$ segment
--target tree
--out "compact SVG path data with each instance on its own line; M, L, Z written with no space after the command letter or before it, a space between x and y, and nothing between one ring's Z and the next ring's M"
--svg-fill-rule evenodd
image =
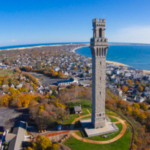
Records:
M27 71L28 72L32 71L32 68L29 66L25 66L20 69L23 71Z
M128 88L127 86L123 86L122 88L123 92L127 92Z
M126 106L124 101L123 100L119 100L117 103L117 107L123 109L125 109Z
M61 72L59 69L58 74L58 78L62 78L63 76L62 70Z
M139 81L136 80L135 83L137 85L141 84L139 82Z
M50 73L53 74L54 72L54 71L51 67L50 69Z
M148 108L148 106L144 103L140 103L139 106L140 104L140 108L146 111Z
M140 115L140 112L137 108L132 111L132 115L136 118Z
M73 69L76 70L79 68L76 66L74 66Z
M128 105L126 109L129 114L131 114L132 110L132 107Z
M137 150L137 145L133 144L132 146L132 150Z
M116 95L112 98L115 100L117 100L117 96Z
M24 150L36 150L30 147L26 147L28 148L24 148Z
M139 109L140 107L141 106L137 103L133 103L132 106L135 108Z
M138 86L138 91L141 92L143 91L143 87L142 86Z
M138 116L138 120L140 123L144 123L142 122L146 119L146 115L144 113L140 113L140 115Z
M56 97L57 95L56 91L54 90L56 89L52 89L52 94L50 94Z
M16 72L21 73L21 70L17 67L13 70Z
M59 146L59 144L58 143L54 143L52 146L52 149L50 150L58 150Z
M33 143L33 148L36 150L47 150L51 148L52 147L52 143L51 140L43 135L38 135L38 136L35 143Z
M128 79L129 88L130 87L131 87L133 83L132 84L132 80Z

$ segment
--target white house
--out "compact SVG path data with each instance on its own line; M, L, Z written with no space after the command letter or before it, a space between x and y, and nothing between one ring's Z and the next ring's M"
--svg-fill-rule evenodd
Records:
M60 70L60 69L61 68L57 67L52 68L55 70L53 71L57 71L56 72Z
M115 89L115 92L118 96L122 97L122 90L120 88L116 88L118 89Z
M142 97L135 97L135 101L139 103L144 102L146 100Z

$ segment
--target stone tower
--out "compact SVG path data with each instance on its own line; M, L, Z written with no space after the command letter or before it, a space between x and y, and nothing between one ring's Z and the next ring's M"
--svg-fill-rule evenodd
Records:
M105 113L105 75L106 61L106 57L108 46L108 40L109 39L105 38L105 19L100 19L99 21L96 17L96 19L93 19L93 38L91 38L90 45L92 56L92 123L95 129L96 128L101 128L105 126L105 120L106 122Z

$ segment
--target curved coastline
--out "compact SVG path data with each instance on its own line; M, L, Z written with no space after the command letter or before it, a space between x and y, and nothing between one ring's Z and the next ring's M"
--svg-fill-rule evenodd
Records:
M46 45L36 46L24 47L16 48L4 49L0 49L0 51L6 51L15 50L13 49L18 50L22 50L34 48L32 49L36 48L49 47L56 46L69 45L71 44L57 44L55 45ZM110 61L106 60L107 63L112 63L117 66L119 66L128 67L129 65L118 62ZM72 52L76 53L76 50L81 48L89 46L89 44L85 44L85 46L80 46L76 48L73 49ZM143 70L146 74L150 74L150 70ZM91 57L87 57L90 59L91 59ZM81 55L80 53L79 55Z
M118 62L110 61L106 60L107 63L112 63L117 66L128 67L129 67L129 65ZM76 53L76 50L81 48L84 47L88 47L86 46L83 46L76 48L71 51ZM146 74L150 74L150 70L144 70L142 71ZM89 57L87 58L91 59L93 58ZM78 53L77 52L77 54L78 54ZM80 54L79 53L79 55L80 55Z

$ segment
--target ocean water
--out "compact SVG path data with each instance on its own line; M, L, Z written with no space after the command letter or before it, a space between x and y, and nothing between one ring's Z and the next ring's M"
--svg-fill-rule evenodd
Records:
M136 69L149 70L150 70L150 46L142 46L124 45L120 45L114 46L116 45L111 45L108 50L106 59L110 61L113 61L122 63L130 66ZM82 47L84 48L77 49L76 52L77 53L81 55L88 56L86 57L91 57L91 52L89 47Z

